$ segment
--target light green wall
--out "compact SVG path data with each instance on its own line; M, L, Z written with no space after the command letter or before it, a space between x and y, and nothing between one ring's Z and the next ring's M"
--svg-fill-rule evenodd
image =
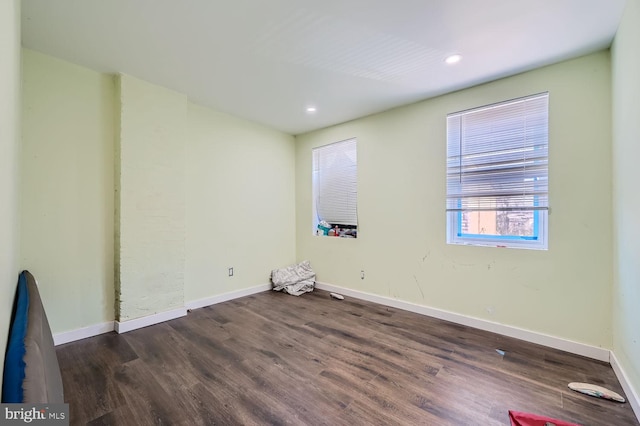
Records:
M4 365L4 359L13 302L19 271L19 231L20 227L19 210L19 178L20 100L20 1L16 0L0 1L0 365ZM2 381L2 369L0 369L0 384Z
M620 26L612 48L613 90L613 170L614 252L613 321L613 346L614 352L636 392L640 392L640 189L640 169L637 162L640 157L640 0L629 0Z
M310 259L319 281L526 329L609 349L612 343L611 312L612 259L610 65L609 52L602 52L587 56L297 137L296 165L297 239L297 260ZM544 91L550 91L550 188L549 251L538 251L447 245L445 231L445 118L448 113ZM359 238L345 239L311 236L311 148L352 137L358 137L358 198ZM365 269L366 279L360 280L360 269Z
M295 210L294 187L295 150L293 137L271 129L190 103L188 109L187 165L186 174L187 220L187 247L185 279L185 300L191 301L245 288L268 283L270 270L295 262ZM234 277L228 277L227 267L234 267Z
M22 174L21 181L22 205L21 266L31 271L39 281L40 290L53 333L76 329L114 319L113 306L114 293L113 250L113 164L115 92L114 78L23 48L23 85Z
M114 280L126 276L121 321L180 307L187 302L268 283L270 270L295 262L295 148L292 136L187 102L185 96L128 76L116 78L23 48L24 61L22 187L22 266L32 271L38 279L54 334L114 320ZM169 287L160 289L158 275L171 278ZM17 278L17 258L10 285L13 291ZM235 267L235 277L226 277L229 266Z

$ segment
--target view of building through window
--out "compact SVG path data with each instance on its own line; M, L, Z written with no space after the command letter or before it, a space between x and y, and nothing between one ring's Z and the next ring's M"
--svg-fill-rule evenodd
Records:
M502 199L498 199L494 210L468 211L463 211L459 212L459 224L460 228L458 233L461 235L483 235L532 237L536 236L537 230L538 212L535 210L510 210L515 207L507 197Z
M534 236L534 223L535 211L467 211L461 213L461 234L495 235L504 236Z

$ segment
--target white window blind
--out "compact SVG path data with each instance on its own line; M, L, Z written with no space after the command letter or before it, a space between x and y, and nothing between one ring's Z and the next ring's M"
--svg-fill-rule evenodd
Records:
M313 149L313 173L316 213L319 221L324 220L330 224L351 225L357 225L357 142L355 138Z
M520 211L548 209L548 92L523 98L447 115L447 211Z

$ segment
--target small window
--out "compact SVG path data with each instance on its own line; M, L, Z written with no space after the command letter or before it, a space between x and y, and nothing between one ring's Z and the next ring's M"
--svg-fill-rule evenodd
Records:
M527 97L447 115L447 243L535 249L547 249L548 195L548 92Z
M357 142L355 138L313 149L313 166L312 170L313 192L313 231L314 235L338 236L348 238L357 236Z

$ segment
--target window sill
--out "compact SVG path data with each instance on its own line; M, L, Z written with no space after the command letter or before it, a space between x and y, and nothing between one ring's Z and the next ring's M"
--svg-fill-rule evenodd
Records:
M490 242L460 241L454 242L447 242L448 245L471 246L486 247L494 248L535 250L542 251L547 251L548 247L544 246L541 244L532 244L507 242L503 243L497 242Z

